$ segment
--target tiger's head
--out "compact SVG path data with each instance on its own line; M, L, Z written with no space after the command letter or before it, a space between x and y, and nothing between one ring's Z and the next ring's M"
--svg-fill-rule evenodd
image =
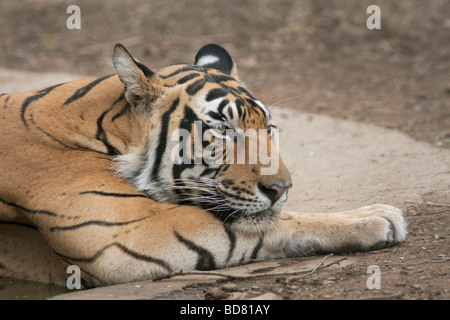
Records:
M227 51L220 46L212 44L202 47L196 56L194 64L177 63L158 70L151 70L132 57L123 45L117 44L114 49L113 62L119 77L125 87L125 97L139 119L144 138L141 143L129 147L129 152L117 157L117 172L126 178L156 201L177 204L196 205L212 213L224 221L244 230L263 230L276 218L287 198L288 189L292 186L290 174L280 157L274 143L278 137L277 128L267 108L248 91L238 79L235 64Z

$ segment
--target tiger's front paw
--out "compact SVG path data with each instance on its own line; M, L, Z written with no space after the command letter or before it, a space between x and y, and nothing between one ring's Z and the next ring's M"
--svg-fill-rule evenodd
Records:
M366 226L371 231L363 237L369 250L375 250L391 246L400 242L404 241L407 233L407 225L403 216L403 212L398 208L392 206L381 204L374 204L376 205L367 206L360 208L357 211L359 216L367 222Z

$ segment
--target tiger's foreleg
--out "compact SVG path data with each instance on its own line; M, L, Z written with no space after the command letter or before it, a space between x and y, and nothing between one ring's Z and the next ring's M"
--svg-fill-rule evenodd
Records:
M400 209L387 205L378 204L371 206L363 207L355 210L333 213L294 213L282 212L276 228L266 234L261 256L274 257L302 256L314 253L337 253L375 250L390 246L403 241L407 233L405 220Z

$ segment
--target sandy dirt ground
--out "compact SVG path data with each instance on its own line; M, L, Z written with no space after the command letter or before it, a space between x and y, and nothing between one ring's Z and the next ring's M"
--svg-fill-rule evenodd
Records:
M449 263L450 231L450 46L448 37L450 2L434 0L426 3L407 1L376 1L381 8L382 30L367 30L366 25L368 1L349 1L341 2L276 0L265 3L232 1L214 4L200 1L143 1L135 0L124 3L105 1L76 1L82 11L82 30L69 30L65 27L67 2L54 0L4 2L0 3L0 92L28 90L89 75L101 75L113 72L111 54L114 43L123 42L136 57L150 67L160 67L175 61L191 61L200 46L211 41L226 47L236 59L240 76L255 95L273 110L281 130L280 151L295 181L285 208L292 211L335 211L354 208L373 203L386 203L403 208L409 227L409 234L404 244L383 250L328 257L323 265L339 262L286 285L287 275L261 277L261 273L279 273L297 270L307 272L322 260L323 256L288 260L260 262L220 271L237 275L250 275L247 279L234 280L211 276L183 276L156 282L142 282L95 289L58 297L68 299L344 299L450 299ZM379 266L381 288L370 290L367 284L369 266ZM0 281L0 291L12 288L4 285Z

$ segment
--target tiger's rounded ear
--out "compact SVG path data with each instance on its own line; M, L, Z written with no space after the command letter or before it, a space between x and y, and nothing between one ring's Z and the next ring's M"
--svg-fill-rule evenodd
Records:
M119 43L115 45L113 55L113 63L119 77L119 78L125 87L125 98L131 103L135 104L137 112L142 115L149 114L151 110L151 104L162 94L155 83L157 75L147 67L132 57L126 48L121 44Z
M218 45L214 44L209 44L202 47L198 52L195 57L195 65L209 68L213 68L218 70L225 74L237 79L237 73L236 66L233 60L228 52L222 47Z

